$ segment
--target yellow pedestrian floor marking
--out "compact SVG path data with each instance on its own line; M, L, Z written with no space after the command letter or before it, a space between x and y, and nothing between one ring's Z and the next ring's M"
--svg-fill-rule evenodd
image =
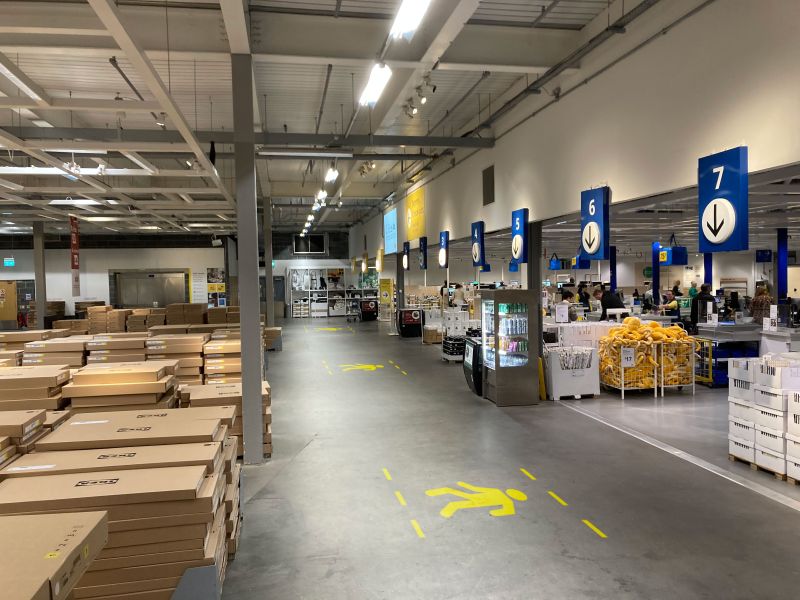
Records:
M392 481L392 477L388 470L389 469L383 468L382 470L385 477L388 481Z
M387 361L390 363L388 364L394 364L392 365L396 364L391 360Z
M587 519L583 519L582 522L590 529L602 539L606 539L607 535Z
M568 506L568 504L554 492L552 491L548 491L548 494L560 504L563 506Z
M395 491L395 495L397 499L401 506L407 506L407 503L405 499L400 491Z
M527 500L527 496L521 491L514 489L503 490L496 488L489 488L476 486L463 482L458 482L457 485L463 488L468 492L450 487L435 488L426 491L426 495L433 497L448 495L455 496L464 500L449 502L439 513L445 518L451 518L458 510L476 508L485 508L498 507L488 511L490 515L495 517L516 515L514 500L522 502Z
M394 363L394 367L399 370L400 369L399 365L395 364Z
M361 371L374 372L381 369L384 369L384 365L376 364L365 364L357 363L355 364L340 364L339 366L342 372Z
M405 375L409 374L405 371L402 371L400 372L404 375Z
M317 327L316 329L317 331L332 332L344 331L345 329L346 328L338 327Z
M536 477L530 473L530 472L523 468L520 468L520 471L531 480L536 481Z
M412 525L419 538L425 539L425 535L422 529L416 519L412 519L411 522Z

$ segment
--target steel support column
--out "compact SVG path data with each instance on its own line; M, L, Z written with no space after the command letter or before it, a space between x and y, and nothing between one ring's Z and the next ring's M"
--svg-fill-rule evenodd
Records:
M269 197L264 197L262 200L263 222L262 220L264 252L265 294L265 322L266 326L273 327L275 323L274 288L272 262L273 257L272 238L272 199Z
M527 288L537 293L537 298L541 298L542 280L542 222L529 222L528 227ZM542 326L541 303L538 299L533 311L534 319L529 325L529 358L537 366L542 353ZM538 385L538 381L531 384Z
M47 303L45 263L44 232L44 222L33 222L33 254L34 264L35 292L36 324L28 324L38 329L44 329Z
M704 253L704 275L703 282L713 286L713 253ZM713 295L713 289L712 292Z
M652 273L652 279L653 301L655 305L662 305L662 297L660 291L660 254L661 246L660 242L653 242L652 245L651 263Z
M263 463L263 413L261 396L262 378L262 343L260 325L259 265L258 260L258 224L256 200L255 139L253 123L252 56L247 54L231 54L234 125L234 139L238 244L238 282L241 317L242 406L244 450L244 459L247 464Z
M396 305L397 311L405 307L405 298L404 289L405 271L402 262L402 253L396 253L395 256L396 269L395 280Z

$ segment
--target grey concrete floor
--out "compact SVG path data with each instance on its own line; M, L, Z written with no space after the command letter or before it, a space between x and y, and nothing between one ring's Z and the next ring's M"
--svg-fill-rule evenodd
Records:
M798 512L561 405L546 403L538 406L501 409L469 393L460 366L441 363L438 348L385 335L374 322L348 326L343 320L285 321L283 352L270 354L269 378L273 391L273 434L275 455L267 465L245 467L244 524L238 555L229 567L223 595L226 600L317 598L321 599L714 598L798 598L800 564L795 555L800 532ZM528 499L516 502L516 515L491 517L488 508L465 509L446 519L438 513L452 497L428 497L426 490L459 483L524 492ZM632 411L612 414L613 398L581 403L590 410L609 410L608 418L628 419ZM373 371L343 371L341 365L360 363L384 366ZM582 521L588 520L608 537L603 540ZM674 427L693 426L688 412ZM701 425L719 437L719 425ZM675 443L680 434L663 432ZM628 422L640 425L652 416Z

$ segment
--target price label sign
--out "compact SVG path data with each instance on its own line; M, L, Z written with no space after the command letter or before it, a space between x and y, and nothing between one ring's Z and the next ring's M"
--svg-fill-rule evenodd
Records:
M555 319L556 323L569 323L569 306L565 304L560 303L555 305Z
M631 368L635 366L635 348L629 347L621 347L621 366L624 368Z
M738 147L698 159L698 186L699 196L698 213L700 218L699 227L699 252L741 251L749 249L748 154L747 147Z
M610 244L610 221L609 216L610 188L606 186L581 192L581 256L588 260L608 260Z

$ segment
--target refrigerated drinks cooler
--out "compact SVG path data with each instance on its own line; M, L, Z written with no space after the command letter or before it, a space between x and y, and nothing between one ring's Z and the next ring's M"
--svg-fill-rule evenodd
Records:
M537 342L534 321L538 307L538 293L525 290L482 290L481 304L483 367L483 396L499 406L538 404L539 400L538 363L534 346Z

